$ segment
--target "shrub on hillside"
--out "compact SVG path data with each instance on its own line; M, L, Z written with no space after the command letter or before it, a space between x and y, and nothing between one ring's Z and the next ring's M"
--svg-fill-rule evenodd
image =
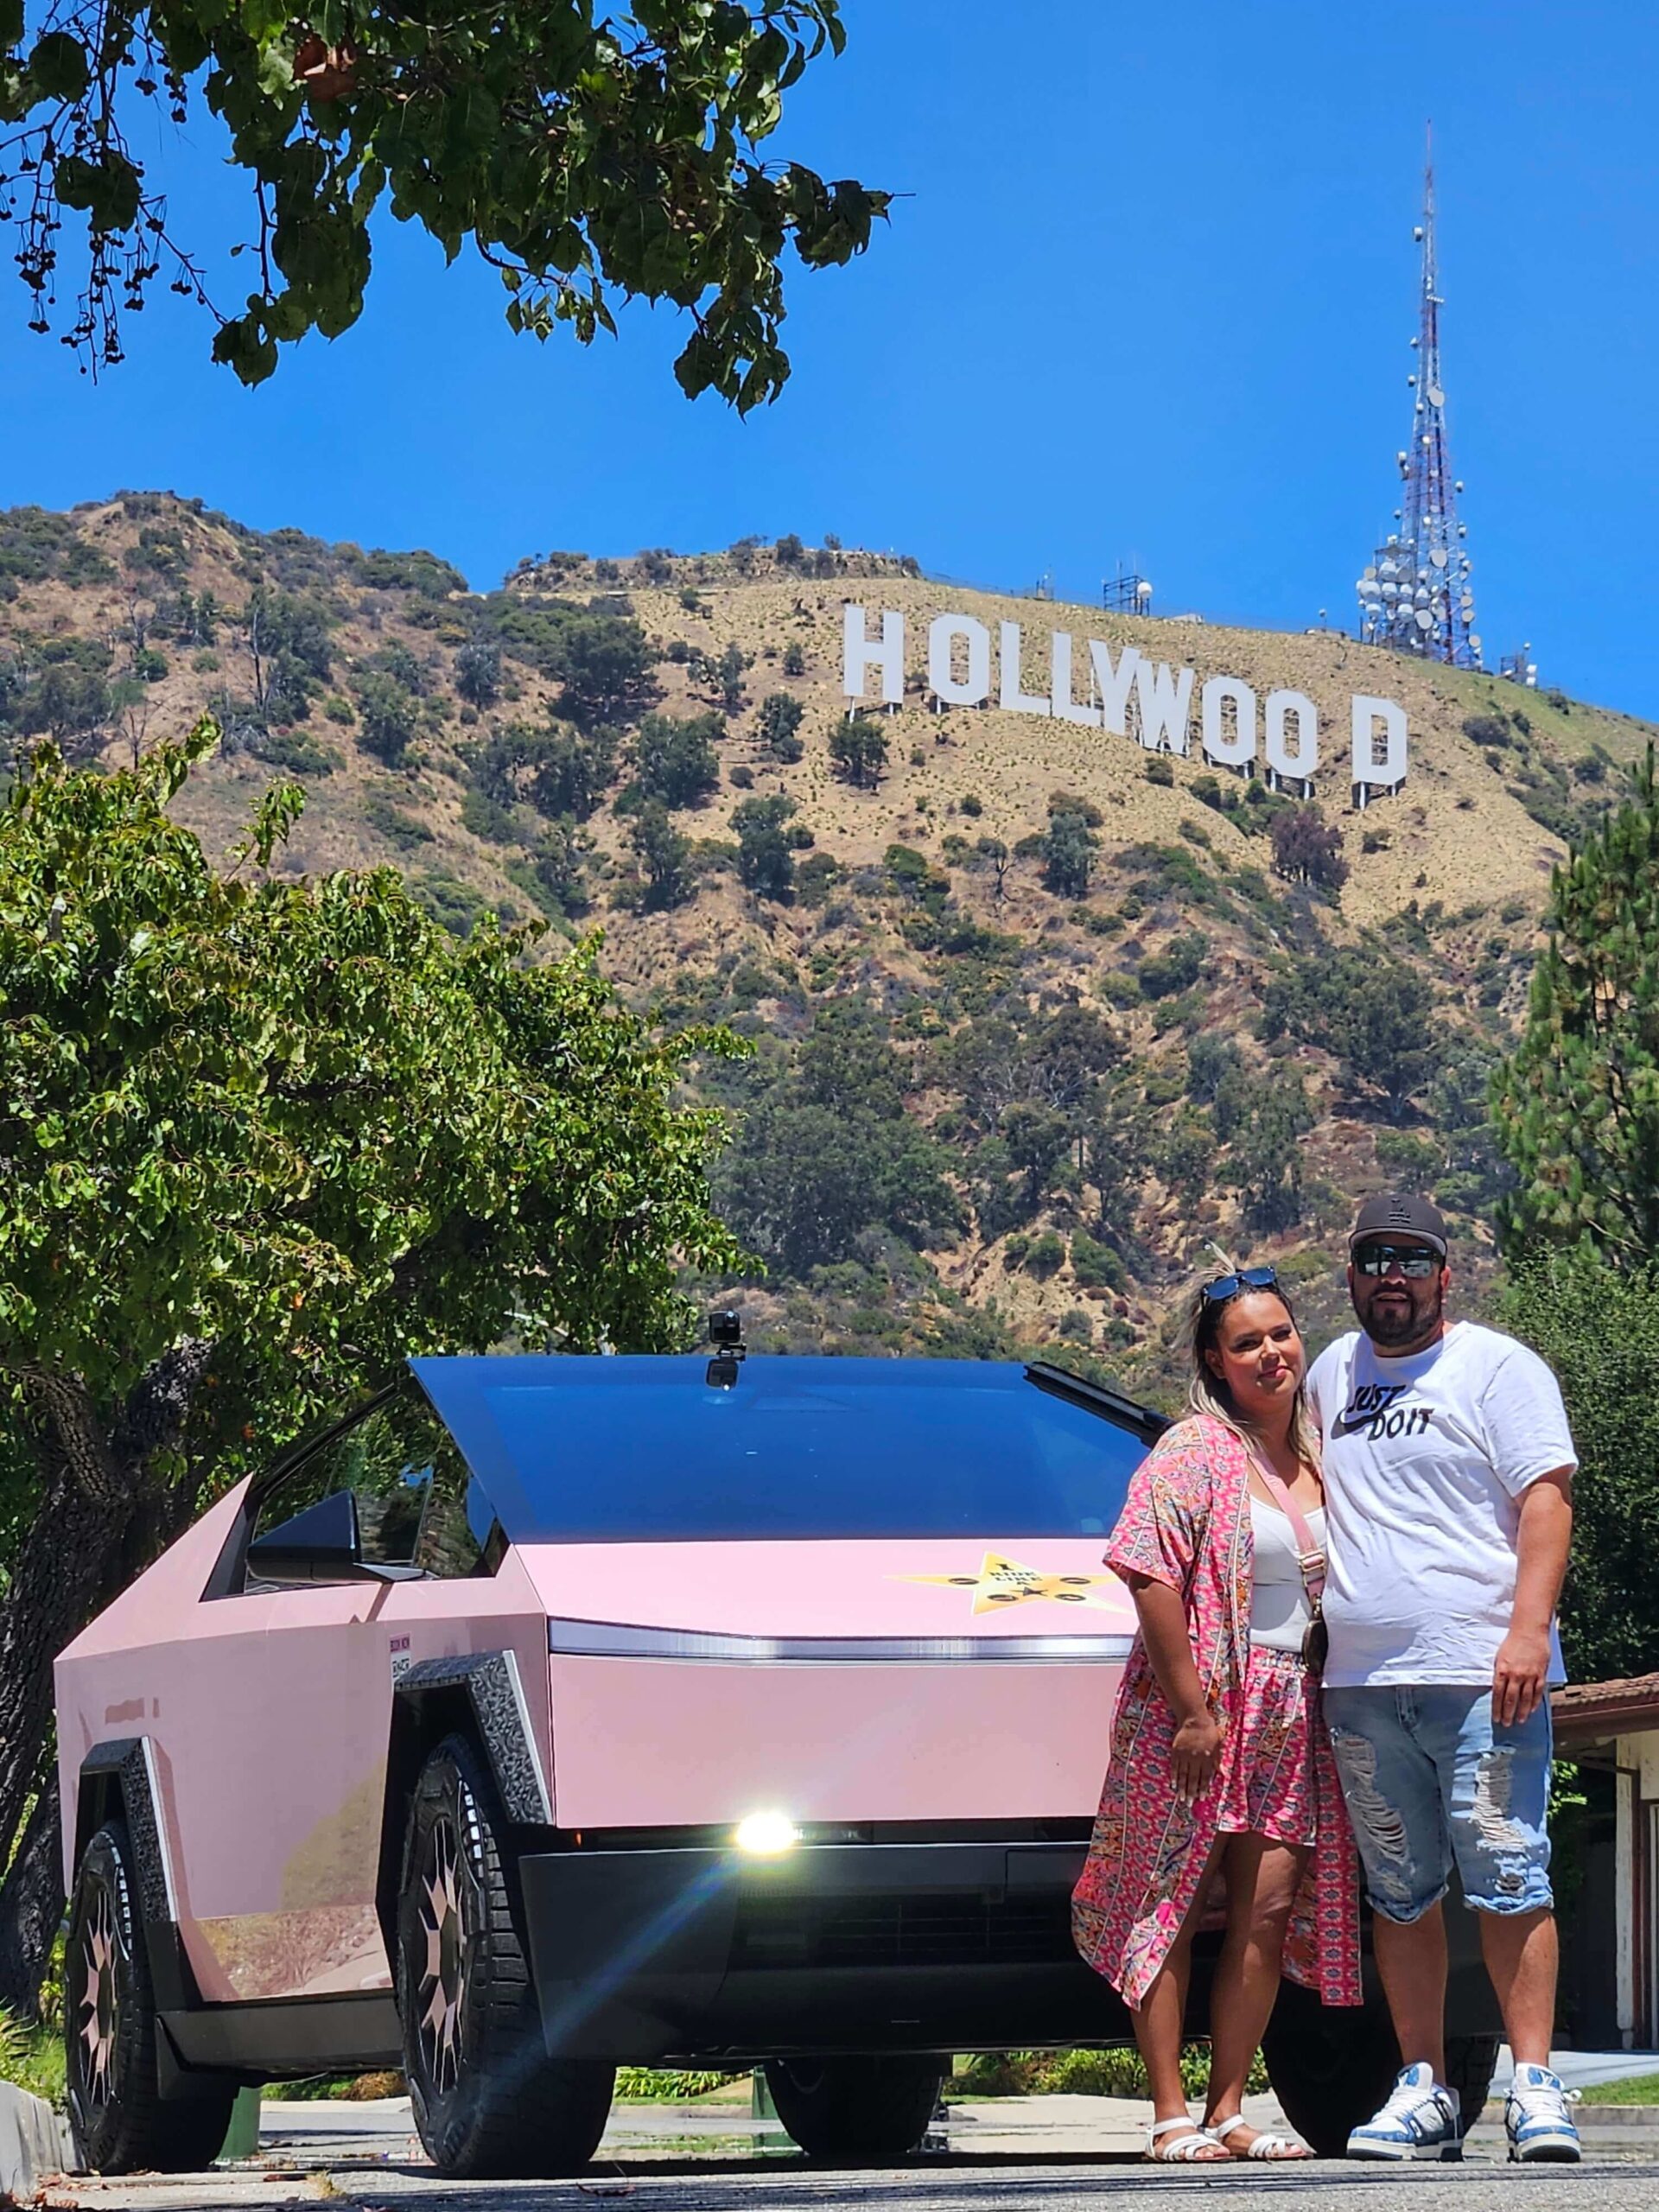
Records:
M1210 940L1203 932L1192 931L1172 940L1162 953L1142 960L1138 973L1140 987L1144 995L1154 1000L1166 999L1189 988L1198 980L1210 949Z

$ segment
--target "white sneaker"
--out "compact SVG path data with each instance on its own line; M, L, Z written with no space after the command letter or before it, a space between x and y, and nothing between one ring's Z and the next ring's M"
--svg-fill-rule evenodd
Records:
M1427 2062L1402 2069L1390 2095L1373 2119L1351 2132L1347 2142L1347 2155L1353 2158L1389 2161L1429 2160L1458 2161L1464 2156L1459 2093L1436 2082Z
M1569 2104L1578 2101L1578 2091L1567 2091L1558 2075L1547 2068L1533 2063L1517 2064L1505 2107L1505 2124L1510 2161L1576 2163L1581 2158L1580 2139L1568 2111Z

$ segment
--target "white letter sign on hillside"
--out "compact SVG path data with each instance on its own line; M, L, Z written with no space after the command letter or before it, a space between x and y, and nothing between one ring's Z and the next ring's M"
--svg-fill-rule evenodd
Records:
M929 629L929 686L936 696L947 705L975 706L985 703L990 694L990 642L986 626L970 617L943 614L934 619ZM959 640L965 645L966 678L958 682L953 672L956 644Z
M1053 719L1132 740L1148 751L1186 756L1192 744L1193 690L1199 687L1198 742L1207 762L1240 772L1264 766L1271 781L1297 785L1309 797L1322 760L1319 709L1309 695L1276 688L1260 704L1252 685L1228 674L1211 675L1199 686L1192 668L1151 663L1132 645L1114 652L1107 642L1090 637L1081 655L1070 632L1052 631L1048 642L1048 692L1025 689L1023 626L1001 620L995 670L989 627L974 616L946 611L933 616L927 629L926 685L938 708L999 705L1003 711ZM879 638L863 606L848 602L843 608L843 695L854 707L873 696L891 707L903 703L906 625L902 612L880 612ZM1351 779L1357 801L1400 789L1408 772L1408 728L1406 712L1396 702L1367 695L1350 696Z
M849 603L844 607L843 634L844 688L851 696L863 697L866 675L872 664L880 669L882 681L879 696L885 702L902 703L904 680L904 618L901 613L884 613L881 617L881 633L879 644L869 639L863 607Z

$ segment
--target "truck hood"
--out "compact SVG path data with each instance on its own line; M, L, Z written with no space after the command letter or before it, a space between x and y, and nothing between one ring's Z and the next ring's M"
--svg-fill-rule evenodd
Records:
M1007 1656L1039 1642L1053 1649L1099 1644L1099 1656L1120 1656L1136 1624L1128 1593L1101 1562L1098 1540L988 1536L843 1541L531 1544L517 1554L549 1613L554 1649L626 1651L626 1640L560 1633L561 1628L627 1628L783 1644L889 1639L939 1647L938 1656Z

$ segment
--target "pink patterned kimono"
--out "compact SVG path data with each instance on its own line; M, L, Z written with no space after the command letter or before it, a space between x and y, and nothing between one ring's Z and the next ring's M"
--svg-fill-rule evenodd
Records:
M1088 1858L1073 1897L1072 1928L1078 1952L1135 2007L1142 2004L1197 1895L1222 1808L1248 1794L1233 1771L1243 1740L1253 1576L1253 1548L1246 1449L1224 1423L1200 1415L1172 1427L1135 1471L1104 1560L1119 1574L1138 1573L1174 1586L1185 1599L1198 1669L1211 1708L1227 1726L1217 1774L1195 1806L1184 1806L1174 1786L1170 1754L1174 1726L1141 1637L1135 1638L1114 1716L1109 1762ZM1317 1837L1294 1907L1284 1949L1284 1972L1333 2005L1362 2002L1356 1857L1325 1730L1313 1728Z

